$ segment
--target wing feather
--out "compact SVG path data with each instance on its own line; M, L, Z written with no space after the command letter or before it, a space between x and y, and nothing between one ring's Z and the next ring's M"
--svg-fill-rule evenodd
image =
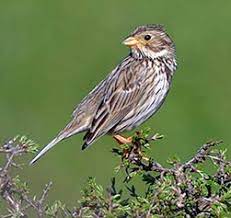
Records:
M136 72L136 64L128 64L117 69L117 71L114 76L114 78L110 78L110 83L109 81L105 90L105 95L100 105L92 122L92 126L84 137L85 141L85 146L91 144L97 138L107 133L111 129L130 112L137 103L141 97L144 92L145 88L145 84L141 85L144 81L141 72Z

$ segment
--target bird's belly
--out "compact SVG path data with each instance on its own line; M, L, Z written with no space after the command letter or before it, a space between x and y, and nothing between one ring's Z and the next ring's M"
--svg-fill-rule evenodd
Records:
M157 112L158 109L160 108L164 101L169 89L169 85L168 80L164 78L161 82L159 87L157 87L153 88L152 92L149 96L149 98L143 99L146 97L144 96L137 105L137 107L130 111L116 126L113 131L114 132L122 132L126 130L130 130L140 125Z

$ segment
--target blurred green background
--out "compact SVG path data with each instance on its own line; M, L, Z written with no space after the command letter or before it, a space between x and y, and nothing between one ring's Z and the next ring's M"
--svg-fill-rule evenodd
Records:
M0 1L0 97L1 101L0 112L0 140L3 141L18 134L25 134L43 146L68 122L75 105L127 55L128 49L120 43L137 25L152 23L163 23L176 44L178 61L179 66L169 95L164 105L155 117L146 122L144 126L150 126L154 132L165 134L165 139L153 145L152 156L163 164L169 157L176 155L184 160L190 157L202 143L212 138L223 139L227 148L231 141L231 118L230 114L231 106L230 96L231 92L231 59L231 1L226 1L222 3L218 1L166 1L129 0L125 1L79 1L75 0L65 1L58 0L54 1ZM80 190L89 175L96 177L98 183L104 186L108 185L110 179L114 174L113 170L118 161L109 151L116 144L109 136L105 136L84 152L80 149L83 135L73 137L59 144L33 167L26 166L23 173L35 193L42 189L43 185L51 179L54 183L54 187L51 192L50 199L59 199L71 205L75 204L80 195Z

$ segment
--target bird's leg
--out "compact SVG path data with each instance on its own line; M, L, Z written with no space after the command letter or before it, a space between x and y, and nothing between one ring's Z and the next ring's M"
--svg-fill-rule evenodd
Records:
M127 138L122 136L118 134L114 135L113 134L113 138L121 145L122 144L128 144L132 142L132 137L127 137Z

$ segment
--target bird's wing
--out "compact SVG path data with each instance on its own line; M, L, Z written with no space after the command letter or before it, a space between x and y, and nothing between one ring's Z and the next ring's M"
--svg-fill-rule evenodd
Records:
M105 134L127 115L138 103L140 99L144 93L146 85L145 86L145 81L142 75L142 71L138 65L140 63L130 63L124 66L120 66L117 70L108 80L105 91L105 95L93 119L91 127L87 133L84 138L85 142L83 148L87 147L90 144L97 138ZM134 72L138 70L140 72Z

